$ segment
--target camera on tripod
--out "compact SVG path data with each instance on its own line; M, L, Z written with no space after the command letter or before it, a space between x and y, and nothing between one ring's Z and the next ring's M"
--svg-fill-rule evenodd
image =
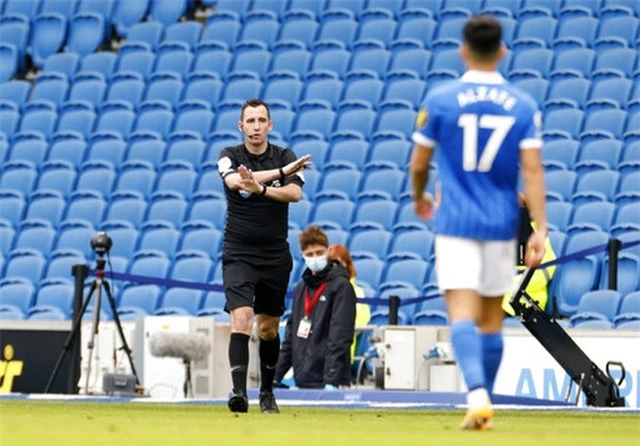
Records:
M103 231L99 231L92 237L90 243L91 247L98 257L102 257L106 253L108 253L112 246L112 239Z

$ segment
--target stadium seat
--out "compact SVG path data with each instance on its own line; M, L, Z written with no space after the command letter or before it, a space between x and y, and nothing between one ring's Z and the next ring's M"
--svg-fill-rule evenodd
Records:
M322 221L330 221L337 224L344 229L348 228L351 223L355 209L355 205L352 201L340 199L333 199L324 201L316 205L313 213L312 224Z
M76 75L70 89L68 99L70 102L75 101L85 101L90 103L94 108L98 108L104 99L108 86L101 74L94 72L83 72Z
M121 256L127 258L133 258L133 254L139 237L139 233L131 222L124 220L106 220L100 225L100 229L108 233L108 235L113 239L113 245L110 251L111 256ZM118 198L118 196L113 198Z
M178 21L181 16L186 12L188 1L186 0L173 0L171 1L158 1L150 2L149 20L157 21L163 24L163 26L167 27L167 33L169 33L170 24L171 25Z
M138 314L145 315L150 315L154 313L160 302L162 292L160 287L153 285L136 285L125 287L121 294L118 309L118 314L122 320L127 320L130 314L134 317Z
M24 19L15 16L5 15L0 18L0 33L3 37L2 45L0 46L2 61L4 65L1 72L2 76L0 81L4 82L9 80L19 71L23 69L25 65L24 58L27 47L28 38L30 30L28 22L26 24Z
M113 16L116 33L120 36L126 36L129 29L134 25L142 21L142 20L147 14L150 4L150 0L140 0L142 1L130 2L117 2L116 8Z
M58 191L47 189L40 189L31 193L29 197L29 205L25 214L23 223L27 221L26 219L41 219L51 223L56 228L62 219L66 206L66 202L63 195Z
M328 102L332 107L336 108L342 95L343 83L339 78L338 74L331 71L323 70L309 72L306 77L305 84L305 88L302 99L304 101L311 100L309 101L319 100Z
M181 226L187 211L188 204L181 193L170 190L160 190L152 194L150 198L148 212L146 216L147 220L164 220L170 222L175 227Z
M37 251L44 257L48 256L53 246L56 236L56 232L52 222L44 219L35 218L31 219L26 219L21 222L18 228L18 233L14 245L14 250L32 250Z
M69 88L69 84L66 76L64 73L56 72L41 72L36 78L35 84L32 90L30 98L30 103L39 103L48 101L57 108L66 100ZM25 105L25 112L27 107Z
M591 202L576 207L572 219L572 225L567 228L567 232L571 232L573 224L581 224L588 223L594 225L607 233L613 221L617 207L615 204L607 202Z
M132 72L122 72L113 74L110 80L110 86L105 100L108 102L103 104L102 108L109 102L127 102L133 107L136 107L141 102L145 88L144 78L140 74Z
M380 101L384 87L384 83L379 79L376 72L369 70L356 70L345 73L345 83L342 101L347 101L360 100L368 102L374 106Z
M278 37L279 41L292 40L296 40L305 45L309 49L313 44L319 25L315 19L315 14L311 11L305 5L305 9L296 9L292 8L284 14Z
M46 279L62 279L68 281L72 281L72 267L77 264L86 264L87 262L83 252L76 249L57 249L49 254L49 261L45 275ZM88 240L84 239L85 243L89 245Z
M198 220L203 220L212 223L216 228L221 230L224 229L226 213L226 201L218 194L212 192L202 191L193 195L191 202L191 207L189 213L189 221Z
M414 39L398 39L391 45L392 55L388 76L393 72L398 71L408 71L419 77L423 77L428 70L431 64L432 54L427 50L423 49L422 44Z
M40 101L30 102L25 105L25 109L20 124L19 133L35 132L45 139L49 139L54 131L58 116L55 110L55 104L49 101ZM14 139L19 135L15 134Z
M157 315L196 315L202 299L203 292L198 290L179 288L172 288L167 290L162 301L161 307L156 310L154 314Z
M54 160L52 161L48 161L41 166L40 173L37 185L37 189L51 189L59 191L66 197L68 197L76 184L77 173L74 165L66 161L60 160Z
M5 273L5 277L18 277L23 278L35 283L39 282L43 274L46 263L46 259L40 251L33 249L15 249L10 252L8 260L6 264Z
M151 75L149 84L145 94L145 101L166 101L175 110L180 100L181 100L184 87L182 80L177 74L170 72L159 72Z
M96 227L102 220L107 204L102 195L96 191L86 190L76 190L71 194L68 206L65 215L65 219L81 219L89 222Z
M383 102L396 100L409 101L415 109L418 107L422 101L426 87L426 83L416 76L416 74L408 70L392 71L387 74L387 85L383 97Z
M48 149L48 146L42 134L34 132L18 133L13 139L13 146L9 154L8 161L25 161L33 164L34 166L39 167L44 160Z
M59 225L58 238L56 242L56 251L65 252L70 250L74 252L78 252L86 258L92 258L93 252L89 242L96 232L91 220L85 219L72 219L68 218Z
M241 33L240 34L240 40L255 40L266 43L269 48L271 48L276 39L280 27L277 15L267 10L262 10L258 11L251 11L246 15Z
M582 175L579 177L576 187L576 193L585 192L596 192L604 195L607 200L612 201L618 188L621 176L618 172L610 170L599 170L597 171L589 172Z
M617 280L617 290L623 295L640 290L640 258L637 256L623 251L619 255L618 259ZM608 268L610 259L605 257L602 268L602 273L600 277L600 288L603 289L609 286L609 273Z
M298 75L290 71L273 71L267 75L262 99L268 103L272 103L274 101L285 101L288 105L297 104L303 88L303 83L299 80Z
M354 15L347 10L341 9L328 9L323 13L320 28L317 35L316 40L327 39L334 39L339 41L349 48L355 39L359 23L355 20Z
M336 117L336 113L331 109L330 104L315 100L317 101L304 101L298 105L298 116L293 130L316 131L323 135L326 140L333 129Z
M617 315L613 318L613 322L616 327L618 327L622 324L632 321L640 322L640 292L636 291L627 294L623 296Z
M44 279L40 284L36 294L34 303L28 310L31 320L34 314L44 312L61 312L65 319L70 319L72 315L73 297L74 290L72 282L68 279L56 278ZM69 267L69 276L71 271Z
M393 131L397 131L404 134L405 138L409 139L415 128L416 113L411 103L400 100L394 100L390 101L386 101L379 106L379 110L380 116L375 130L376 132Z
M600 274L600 264L595 256L588 256L583 258L575 260L560 266L554 277L551 293L558 311L562 316L571 316L577 311L580 299L583 294L594 289Z
M312 59L312 53L308 51L298 42L285 41L281 41L274 46L272 62L270 72L287 71L295 73L301 78L305 76L309 69Z
M212 223L202 220L190 220L183 225L180 230L181 238L179 245L179 251L207 248L205 249L213 255L220 252L222 244L223 234L221 230L216 228Z
M80 73L88 73L93 72L101 74L106 80L110 77L114 71L117 64L117 54L110 52L104 51L89 54L83 57L80 64Z
M125 155L127 146L125 142L122 138L119 133L113 132L97 132L90 138L89 143L90 144L87 156L87 162L92 161L104 161L114 166L120 165Z
M291 0L288 9L290 10L306 9L312 12L319 17L324 10L326 6L326 0Z
M344 43L336 40L319 40L314 45L314 56L310 70L313 71L328 71L333 72L342 78L346 72L351 60L351 53L347 51Z
M94 106L91 102L79 101L68 101L63 104L60 110L56 131L59 132L76 132L86 138L92 133L96 118L96 114L94 111Z
M7 277L7 278L0 280L0 305L3 311L10 308L22 315L23 319L32 304L36 290L32 282L26 279L18 277Z
M61 49L66 39L67 27L67 18L57 13L45 13L40 15L33 21L33 33L31 39L31 57L34 65L38 68L42 68L47 58L56 53Z
M365 223L373 223L383 228L388 231L391 230L396 220L396 216L398 212L399 205L393 201L384 199L382 200L371 200L363 203L359 203L355 211L354 224Z
M348 246L351 252L361 252L365 251L373 254L378 258L385 259L392 239L392 235L389 231L377 229L367 229L356 231L354 232L353 226L352 224L351 235Z
M581 297L575 314L571 316L570 321L571 325L575 327L584 321L591 320L603 320L611 322L618 313L622 296L618 291L602 289L602 290L591 291L586 293Z
M148 44L153 51L156 50L164 35L164 27L159 21L148 21L134 24L127 32L127 42L142 42Z
M225 43L229 49L233 49L240 35L242 26L237 13L230 11L217 10L208 17L206 25L201 37L201 42L219 41Z
M0 178L0 189L5 190L5 194L10 193L28 195L34 187L37 176L37 171L33 163L26 161L11 161L4 163L2 175ZM13 189L13 191L7 192L6 189ZM5 203L3 199L3 207Z
M385 263L381 260L374 258L362 258L356 257L353 259L355 268L358 273L358 283L365 283L373 288L377 288L380 283L384 269Z
M67 46L68 50L77 53L81 56L89 54L95 51L102 42L106 33L104 17L95 13L84 12L76 14L72 19L69 25L69 34L67 42Z
M140 192L128 189L124 189L119 191L113 192L110 196L110 203L105 216L105 220L123 220L128 222L138 228L144 219L147 208L147 203ZM131 172L132 176L141 174L139 172Z
M172 127L174 115L170 105L166 102L161 100L156 100L152 101L146 101L140 104L135 125L132 131L135 133L150 133L156 135L161 139L166 139L167 135ZM124 136L130 136L128 134Z
M127 161L145 161L150 163L155 166L159 165L165 155L166 149L166 143L156 135L150 134L137 134L133 133L129 139L129 147L126 158Z
M182 251L176 254L175 261L171 274L171 278L175 280L182 280L203 283L207 283L213 270L213 263L206 252L195 250L190 250L186 251Z
M17 106L14 108L9 106L8 109L19 111L28 100L31 89L31 83L23 80L11 80L11 81L0 83L0 99L3 103L10 102ZM3 106L0 111L4 109Z
M164 253L168 258L172 258L177 250L179 239L181 235L175 228L173 224L167 219L150 219L141 226L140 240L139 241L138 250L158 250ZM156 215L153 217L162 217Z

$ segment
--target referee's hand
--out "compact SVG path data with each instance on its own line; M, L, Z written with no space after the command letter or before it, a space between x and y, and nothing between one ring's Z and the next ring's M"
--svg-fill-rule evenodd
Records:
M312 155L306 154L294 161L284 166L282 170L287 177L295 173L300 170L310 166L312 163L310 160Z
M255 178L253 174L250 169L243 165L240 165L237 170L240 176L241 182L241 189L254 194L260 193L262 191L262 187Z

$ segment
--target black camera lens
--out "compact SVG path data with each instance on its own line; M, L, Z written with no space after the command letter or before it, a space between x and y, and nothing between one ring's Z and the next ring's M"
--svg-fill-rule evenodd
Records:
M98 256L102 256L110 250L112 245L112 240L104 231L100 231L93 236L91 240L91 248L95 251Z

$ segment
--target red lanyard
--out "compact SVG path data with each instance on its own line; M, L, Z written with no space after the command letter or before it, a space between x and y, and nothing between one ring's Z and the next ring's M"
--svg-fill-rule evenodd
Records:
M318 288L310 300L309 291L308 287L305 291L305 316L308 317L311 311L317 302L328 283L324 282Z

